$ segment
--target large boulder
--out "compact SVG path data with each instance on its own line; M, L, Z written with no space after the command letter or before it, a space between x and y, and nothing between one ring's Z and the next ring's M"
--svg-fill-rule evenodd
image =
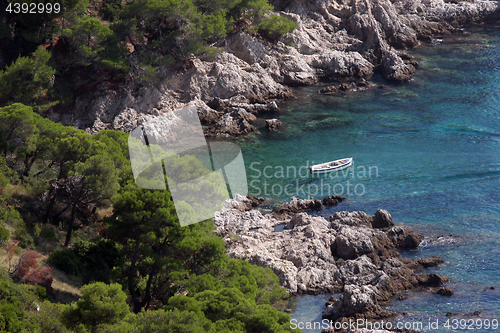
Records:
M226 40L227 44L225 50L231 53L249 64L260 63L263 59L271 50L271 48L256 38L243 31L241 31L230 35Z
M387 232L388 237L393 241L395 247L402 249L414 249L418 247L424 238L423 236L410 229L399 227L394 227Z
M249 133L256 129L250 123L256 120L256 117L252 114L241 108L238 108L229 113L227 113L220 117L215 125L211 128L210 132L215 136L236 136Z
M371 253L374 249L373 245L367 233L361 228L354 228L347 226L342 226L338 232L333 245L332 246L332 254L337 257L344 259L354 259L364 254Z
M374 228L389 228L394 226L395 225L391 215L388 211L382 209L378 209L375 213L373 217L372 226Z
M335 277L340 280L345 286L350 284L360 286L369 284L377 287L378 288L386 284L386 275L384 271L378 269L378 267L372 262L368 256L362 256L353 260L347 260L343 262L338 262L339 268L339 274ZM378 284L382 281L382 285Z
M258 228L270 228L272 225L272 220L262 215L259 211L253 210L242 213L238 210L232 209L223 209L215 213L214 222L216 226L216 234L221 235L235 234L236 235L246 233L251 229Z
M373 218L364 212L360 211L350 212L344 211L334 213L334 214L329 217L330 222L332 222L334 227L337 225L360 226L372 227Z
M278 63L280 64L280 75L282 76L282 80L280 82L290 86L309 85L314 84L318 79L315 71L314 71L303 57L303 56L294 50L295 51L290 54L281 55L278 59Z
M317 70L320 75L329 78L343 78L347 77L352 78L367 78L373 75L374 66L359 53L357 52L334 51L330 51L319 54L305 56L305 59L309 65Z
M205 103L202 101L198 99L197 99L187 104L189 105L193 105L196 107L201 124L206 125L212 125L216 123L219 119L220 118L222 113L215 110L211 108Z
M254 103L255 104L245 103L232 103L228 105L228 107L235 108L242 108L249 112L253 114L256 114L272 112L278 112L279 108L275 101L273 101L266 104Z
M217 97L224 99L234 98L240 96L242 100L266 101L275 98L282 98L290 95L289 90L280 84L273 80L271 76L257 63L250 65L231 54L225 52L216 57L216 62L206 65L195 73L186 81L184 90L188 95L185 96L191 99L197 97L203 100L208 100L212 98Z
M381 70L383 75L388 81L402 83L409 81L412 77L416 70L413 64L405 62L399 55L392 51L388 51L390 52L386 52L383 58Z
M238 209L243 211L247 211L255 209L265 202L266 200L265 198L250 196L245 196L235 193L232 199L229 199L224 202L224 207L231 209L231 208Z
M327 304L323 313L323 318L331 320L337 320L343 318L350 318L354 317L359 318L387 318L395 313L383 309L377 301L377 289L371 286L345 285L343 294L342 294L339 299L333 298Z

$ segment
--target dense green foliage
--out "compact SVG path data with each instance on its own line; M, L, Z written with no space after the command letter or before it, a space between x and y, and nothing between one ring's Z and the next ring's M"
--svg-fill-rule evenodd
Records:
M77 263L82 276L84 283L96 282L97 281L110 283L112 276L112 269L122 264L123 257L115 242L109 239L95 238L88 241L82 240L74 244L71 250L78 258Z
M54 251L49 255L48 261L51 265L68 274L74 275L78 274L80 269L81 263L79 259L76 254L72 251L67 249L63 249L65 250Z
M19 15L5 11L5 6L0 5L0 55L0 107L15 102L37 107L41 112L58 103L66 107L73 101L74 96L87 82L104 81L120 82L133 78L149 83L159 82L165 70L179 70L191 54L199 56L211 57L222 51L223 40L228 34L244 29L252 31L273 42L283 34L294 29L296 24L281 16L270 14L273 7L267 0L100 0L86 1L64 0L60 13ZM30 0L25 3L36 3Z
M275 40L279 38L279 36L293 30L296 26L295 23L281 16L273 15L266 18L260 22L257 26L258 30L262 35L271 40Z
M4 269L0 269L0 331L13 332L23 332L36 330L38 326L34 320L28 314L37 307L37 303L42 299L38 295L37 287L25 285L14 284L7 273Z
M47 64L51 56L49 52L40 47L29 57L20 57L3 71L0 72L0 104L6 104L10 102L18 102L26 104L37 104L44 96L47 92L51 84L51 80L56 71Z
M128 154L128 134L106 130L94 135L50 121L42 116L51 106L68 108L78 93L101 81L113 84L133 79L147 84L159 82L166 71L181 70L187 58L193 55L209 58L222 51L223 40L229 34L245 30L274 42L283 34L294 29L296 25L287 19L271 14L273 7L265 0L83 0L48 0L43 3L60 3L62 9L59 13L15 14L4 9L15 1L0 2L0 246L7 252L8 272L0 268L0 331L12 332L290 332L289 316L270 306L288 296L273 271L225 256L224 242L213 233L214 225L211 220L183 227L179 223L179 213L186 221L204 213L195 203L174 206L169 190L145 190L135 185ZM58 271L84 283L79 300L69 305L55 303L57 294L52 293L50 268L37 266L42 256L31 248L48 255L46 262ZM170 186L208 173L192 156L168 158L169 167L186 170L169 181ZM224 192L214 181L205 186L213 186L214 197ZM22 255L17 265L15 255Z
M101 282L98 282L93 284L87 285L81 288L82 297L74 304L70 308L66 310L62 317L67 327L74 328L81 325L89 328L92 332L96 331L97 327L106 324L115 324L125 317L129 312L129 307L126 302L126 294L121 290L121 286L117 284L113 284L107 285Z
M107 130L94 135L53 123L32 111L31 107L16 103L0 109L0 168L3 181L0 193L0 237L7 243L14 238L22 248L43 245L52 250L46 262L66 274L79 277L85 283L79 300L70 305L58 305L46 300L45 288L15 284L8 274L0 275L0 327L10 332L38 331L50 332L290 332L289 316L270 306L288 296L280 286L278 277L268 268L257 267L243 260L227 258L223 241L213 233L214 225L210 220L181 227L169 190L148 190L140 188L134 182L128 157L128 134ZM193 163L193 156L174 156L165 162L187 171L179 175L185 178L171 180L170 184L202 174L201 164ZM33 259L24 265L33 271L48 274L48 270L35 268L39 254L27 249L23 254ZM36 284L36 274L23 279L12 272L15 281ZM15 247L9 245L7 253L15 253ZM15 230L11 236L7 230L7 226ZM193 207L184 207L187 212L193 212ZM97 208L106 212L100 217ZM41 311L31 311L39 305Z

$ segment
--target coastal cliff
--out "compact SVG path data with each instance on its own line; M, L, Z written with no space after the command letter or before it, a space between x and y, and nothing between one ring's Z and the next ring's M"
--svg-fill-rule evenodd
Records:
M147 121L153 120L156 116L191 103L197 107L202 124L206 126L206 135L212 137L237 136L254 131L253 121L259 116L273 117L279 109L276 102L293 97L293 86L313 84L321 80L347 82L354 87L358 84L365 87L368 78L378 71L388 82L405 82L411 79L418 65L407 52L422 42L431 42L433 36L461 32L460 26L497 20L500 5L497 1L391 0L379 0L297 1L274 1L275 12L295 22L297 28L273 43L241 29L236 29L217 45L224 51L211 60L192 57L187 60L182 72L168 74L164 83L150 84L128 82L119 87L103 84L88 91L83 91L76 99L71 111L49 111L47 115L52 120L82 128L91 133L106 129L115 129L128 132Z
M283 208L266 215L254 209L254 198L238 196L234 199L227 201L224 209L217 212L214 221L217 228L216 233L224 237L228 256L246 260L251 263L270 268L279 276L282 285L292 294L342 293L340 298L332 297L323 310L323 318L335 321L341 321L351 319L369 319L394 318L396 313L386 310L380 303L389 301L399 292L411 289L429 290L444 295L442 286L448 282L448 278L435 273L421 274L422 269L440 265L445 261L437 256L413 260L401 257L399 251L417 248L423 240L423 236L409 229L396 226L389 212L380 209L372 216L360 211L356 212L338 212L328 217L312 216L304 212L297 212L300 207L315 207L322 204L319 200L312 199L302 200L294 198L286 205L289 209L286 213ZM281 214L286 214L285 219L281 219Z

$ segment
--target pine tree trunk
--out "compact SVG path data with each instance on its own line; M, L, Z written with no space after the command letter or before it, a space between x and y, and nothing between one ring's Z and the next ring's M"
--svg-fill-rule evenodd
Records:
M43 222L44 224L47 223L51 213L57 197L58 195L58 191L60 190L56 190L56 192L52 197L49 202L46 212L43 218ZM49 198L50 196L52 189L49 192Z

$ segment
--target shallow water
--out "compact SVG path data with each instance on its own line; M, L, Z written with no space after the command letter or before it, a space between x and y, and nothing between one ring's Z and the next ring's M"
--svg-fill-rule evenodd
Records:
M298 98L287 105L279 117L286 129L278 133L263 132L239 141L245 161L250 194L288 201L292 195L303 198L311 196L321 198L330 194L343 194L349 199L323 213L329 213L340 210L363 210L372 215L378 208L388 209L397 223L406 224L428 236L455 235L462 236L443 238L440 242L424 244L419 250L402 254L411 258L438 255L447 260L443 266L432 271L451 277L450 287L456 292L451 298L425 293L410 293L407 300L393 302L389 309L408 313L400 321L446 319L446 312L459 314L451 319L468 318L475 311L481 311L481 318L500 319L500 27L474 29L472 34L445 38L441 44L422 46L413 52L421 66L413 80L406 85L390 85L387 89L362 91L338 96L320 96L315 94L321 87L306 87L298 91ZM354 173L346 171L319 177L309 177L304 166L354 156ZM325 297L306 296L299 299L291 318L310 318L319 320ZM320 330L302 330L306 332L316 332Z

